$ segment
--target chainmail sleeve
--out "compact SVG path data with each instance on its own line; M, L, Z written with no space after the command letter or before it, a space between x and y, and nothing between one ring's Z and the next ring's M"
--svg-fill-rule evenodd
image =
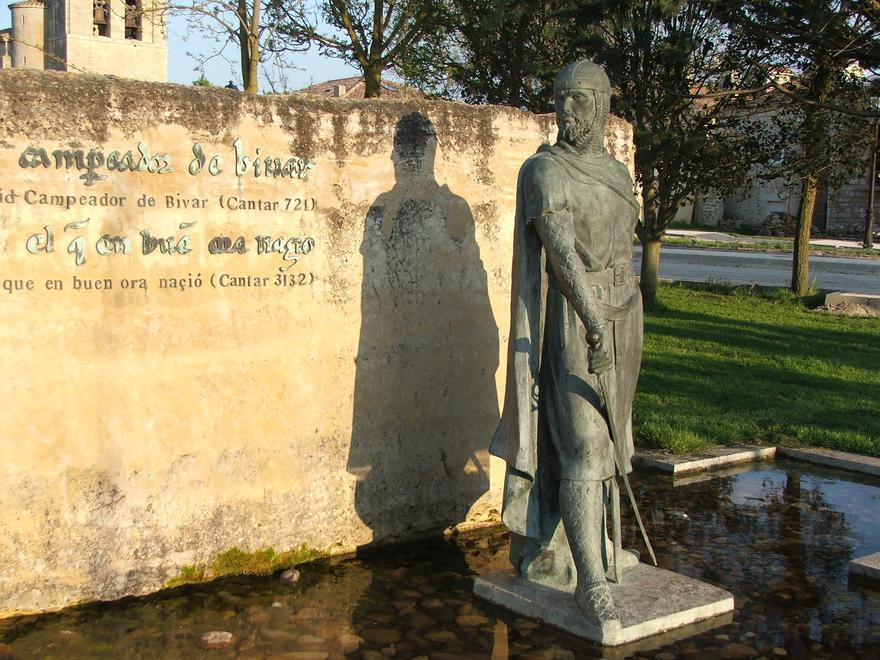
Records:
M575 248L575 235L572 214L567 205L565 185L568 177L549 157L537 158L524 179L525 207L527 217L537 232L561 291L585 325L588 332L603 327L605 322L586 283L585 267Z

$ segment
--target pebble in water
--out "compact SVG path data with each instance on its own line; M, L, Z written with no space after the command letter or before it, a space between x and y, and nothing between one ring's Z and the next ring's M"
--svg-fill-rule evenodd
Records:
M341 634L336 640L341 648L343 654L347 654L352 653L360 648L360 646L365 642L364 638L353 634Z
M361 636L367 641L373 644L382 645L388 645L396 643L400 640L402 635L400 630L392 628L366 628L360 632Z
M282 572L279 578L282 582L293 584L297 583L300 579L300 572L295 569L289 569Z
M745 644L734 642L729 644L722 649L721 657L727 660L736 660L741 659L754 658L760 655L756 649Z
M427 628L435 628L438 622L435 619L428 615L417 611L413 611L406 614L405 619L408 628L412 630L417 630Z
M443 630L438 630L436 631L431 631L425 635L425 639L435 642L440 643L456 642L459 638L457 634L451 631Z
M199 643L202 648L210 650L215 650L228 648L232 646L236 643L236 639L234 635L227 631L210 631L203 634L199 639Z
M488 623L489 621L487 617L479 614L461 614L455 618L455 622L460 626L480 626Z

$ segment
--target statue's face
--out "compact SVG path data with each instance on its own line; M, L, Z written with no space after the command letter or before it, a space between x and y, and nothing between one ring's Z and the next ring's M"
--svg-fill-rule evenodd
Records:
M596 101L594 91L576 88L574 89L560 89L555 93L554 102L556 117L560 138L566 142L575 145L583 144L590 135L596 118Z

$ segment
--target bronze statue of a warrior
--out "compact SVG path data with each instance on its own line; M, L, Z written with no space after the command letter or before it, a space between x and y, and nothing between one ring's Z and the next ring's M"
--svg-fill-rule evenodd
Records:
M556 77L553 93L559 136L556 145L546 145L523 164L518 179L510 341L504 414L489 451L507 461L502 521L512 530L511 562L523 578L559 585L575 583L575 601L583 613L604 623L619 619L607 582L608 571L619 576L622 559L618 535L613 544L606 533L606 510L617 504L616 476L626 477L633 452L631 410L641 360L643 324L641 298L632 267L632 239L639 211L628 169L605 151L604 142L612 89L602 68L586 59L567 65Z

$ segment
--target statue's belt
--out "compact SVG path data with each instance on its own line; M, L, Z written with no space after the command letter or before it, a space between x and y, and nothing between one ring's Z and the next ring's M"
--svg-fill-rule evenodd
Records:
M609 268L599 271L590 271L583 273L584 283L590 287L616 287L635 281L631 263L615 264ZM601 315L608 321L617 321L625 319L635 307L640 304L638 287L634 287L633 294L621 305L612 305L596 298L595 303ZM550 277L550 285L558 288L555 278Z
M620 286L630 281L634 278L632 268L630 264L617 264L609 268L599 271L588 271L584 273L584 282L589 286Z

